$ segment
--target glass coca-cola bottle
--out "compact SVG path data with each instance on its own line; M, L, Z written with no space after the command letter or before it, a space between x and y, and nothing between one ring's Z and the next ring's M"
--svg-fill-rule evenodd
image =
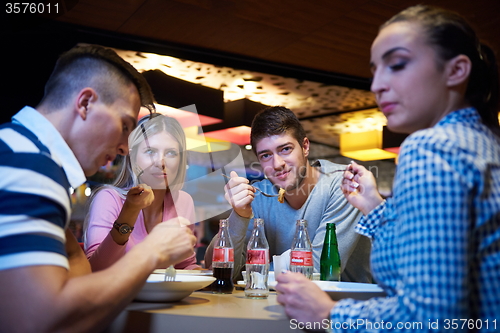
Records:
M269 294L268 280L269 268L269 246L265 236L264 225L264 220L260 218L254 218L254 228L247 246L246 263L246 277L247 281L245 289L245 296L248 298L267 298Z
M295 236L294 237L291 248L290 263L290 272L299 272L305 275L308 279L312 279L314 268L311 243L308 235L307 226L307 220L302 219L298 220L297 219Z
M228 219L221 219L219 225L219 229L213 251L212 263L213 275L216 279L212 285L212 289L213 293L224 294L231 294L233 290L234 286L232 279L232 275L234 264L234 250L228 230Z

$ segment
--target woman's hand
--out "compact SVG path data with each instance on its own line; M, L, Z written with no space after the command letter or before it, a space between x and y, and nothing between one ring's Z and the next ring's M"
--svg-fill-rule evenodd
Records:
M150 186L144 184L140 184L134 187L133 187L128 191L126 200L123 208L131 209L139 211L147 207L153 202L154 198L154 194Z
M348 201L365 215L366 215L383 201L383 197L379 194L375 178L372 173L362 166L354 162L351 162L344 174L344 176L341 187L343 193Z
M291 319L295 319L299 322L304 324L309 323L320 323L320 327L329 316L331 309L337 304L331 298L314 283L308 279L301 273L295 273L287 272L278 275L277 280L278 283L276 287L277 294L277 301L285 307L285 312Z
M134 187L129 190L124 204L116 221L119 224L127 224L131 227L134 227L140 211L152 203L154 199L154 194L151 188L145 184L140 184ZM130 233L122 234L113 227L110 232L113 239L118 245L124 245L128 240L131 234Z

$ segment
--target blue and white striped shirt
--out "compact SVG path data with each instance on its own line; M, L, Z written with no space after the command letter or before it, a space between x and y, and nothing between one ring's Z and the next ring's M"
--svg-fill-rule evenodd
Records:
M13 122L0 126L0 270L33 265L55 265L69 268L64 246L65 242L65 230L69 221L71 212L69 186L77 187L85 181L84 173L74 155L62 137L50 122L33 108L25 107L13 117Z
M361 219L357 227L358 232L372 238L373 244L371 262L374 277L389 295L385 298L374 298L367 301L342 300L332 309L331 317L335 332L335 323L357 322L361 325L346 326L348 331L445 331L458 322L457 331L468 331L471 320L464 327L462 319L479 320L474 322L475 328L482 324L482 331L500 331L500 141L481 123L480 116L474 108L467 108L450 113L432 128L419 131L409 136L402 146L394 184L394 195L369 214ZM392 326L392 330L381 329L381 321Z

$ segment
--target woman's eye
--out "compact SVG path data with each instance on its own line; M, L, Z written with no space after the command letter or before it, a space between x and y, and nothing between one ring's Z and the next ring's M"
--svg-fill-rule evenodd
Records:
M404 69L406 65L406 62L399 62L397 63L389 66L389 68L393 71L398 71Z

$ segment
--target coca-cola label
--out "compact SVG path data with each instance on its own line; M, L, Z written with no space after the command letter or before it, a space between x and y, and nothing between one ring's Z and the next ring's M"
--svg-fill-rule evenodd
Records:
M213 251L213 262L234 262L234 249L232 248L215 248Z
M247 257L246 264L268 264L269 262L269 250L267 249L255 249L251 250L247 250Z
M313 266L312 251L291 251L291 259L290 264L293 266Z

